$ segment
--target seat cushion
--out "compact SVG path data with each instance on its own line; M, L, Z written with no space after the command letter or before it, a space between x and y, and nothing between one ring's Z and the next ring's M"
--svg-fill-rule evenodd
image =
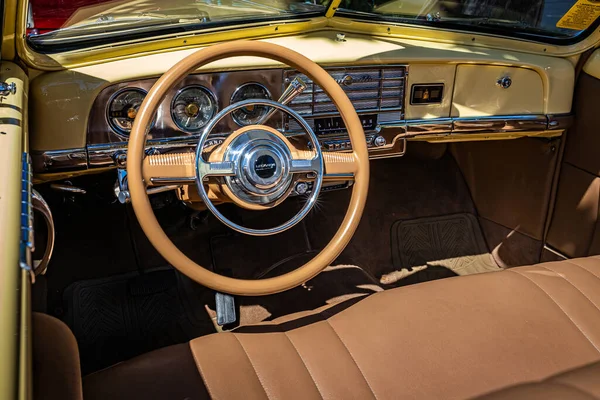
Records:
M600 258L593 257L483 274L452 278L394 289L372 295L353 304L347 303L257 325L240 328L234 332L214 334L193 340L187 348L194 358L194 372L200 376L210 397L227 399L304 398L383 399L404 397L427 398L465 398L474 397L526 382L540 381L558 373L600 361ZM153 357L152 353L84 378L84 395L86 399L108 398L97 390L102 387L113 399L129 397L109 390L119 382L117 371ZM156 376L183 372L183 361L178 369L171 364L168 371L155 367ZM137 396L158 398L139 386ZM189 378L189 385L196 385L196 379Z
M39 313L32 313L32 370L33 398L51 400L79 400L83 399L81 373L77 343L73 334L63 322L51 316Z
M495 392L479 398L477 400L526 400L551 400L555 399L588 400L596 400L600 399L600 363L595 363L551 377L541 382L535 382L523 384Z

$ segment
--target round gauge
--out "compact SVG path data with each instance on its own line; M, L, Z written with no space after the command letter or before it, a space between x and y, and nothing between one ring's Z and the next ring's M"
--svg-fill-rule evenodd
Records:
M138 112L139 108L147 93L144 90L135 88L127 88L116 93L110 101L108 111L108 121L111 127L118 133L128 135L132 129L133 123Z
M234 120L238 125L243 126L261 123L269 110L269 106L257 106L250 105L239 109L231 113ZM271 96L269 92L263 85L256 83L246 83L238 88L234 93L231 99L231 104L248 99L271 99Z
M183 89L178 92L173 99L171 112L173 120L178 127L184 131L192 133L197 132L202 128L213 118L217 111L217 104L214 95L206 88L199 86L191 86Z

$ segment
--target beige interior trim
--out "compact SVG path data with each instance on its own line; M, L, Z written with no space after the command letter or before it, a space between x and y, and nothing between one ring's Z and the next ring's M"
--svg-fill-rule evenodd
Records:
M542 80L544 108L542 112L546 114L564 114L570 112L574 82L574 67L570 61L560 58L465 46L458 47L450 44L394 38L380 38L357 34L346 35L346 42L340 43L335 41L336 32L322 31L303 35L265 39L260 42L277 44L300 53L322 66L337 65L343 66L409 64L408 80L413 83L412 73L433 81L425 83L447 82L451 79L449 74L457 64L488 65L523 68L537 72ZM124 59L62 71L47 73L38 76L32 81L30 94L32 111L37 118L31 121L32 150L43 151L81 148L85 147L88 118L95 99L102 89L116 83L160 76L177 62L197 51L200 48L189 48L169 52ZM220 72L224 71L283 67L281 63L254 57L238 57L213 62L200 68L198 72ZM442 108L430 107L426 112L424 106L411 107L406 103L406 114L414 117L441 118L449 116L449 109L446 104ZM497 115L510 114L498 107ZM59 136L55 131L57 125L62 130Z
M132 205L142 228L151 242L160 254L175 267L198 283L218 291L240 295L265 295L287 290L307 281L329 265L343 250L354 234L362 215L368 191L369 171L369 157L362 126L352 104L342 89L327 72L305 56L283 47L268 43L243 41L237 41L213 46L193 54L177 63L158 80L146 97L140 108L131 133L127 156L127 168ZM170 240L157 221L148 198L143 180L142 164L144 155L146 132L165 93L186 76L201 66L220 59L250 55L257 57L266 57L288 65L297 69L319 84L336 105L347 128L352 144L356 170L352 194L346 215L339 229L328 245L309 262L296 270L278 277L259 280L243 280L226 277L216 274L198 265L182 253Z
M3 61L0 65L0 80L16 84L17 90L15 94L1 97L0 105L8 105L8 107L0 107L0 330L0 353L2 357L2 366L0 370L0 399L17 399L20 348L19 341L21 299L20 295L21 283L21 270L19 266L21 197L21 176L23 151L26 145L25 140L24 122L27 115L27 96L28 82L27 77L17 65Z
M600 49L597 49L588 59L583 68L584 72L600 80Z

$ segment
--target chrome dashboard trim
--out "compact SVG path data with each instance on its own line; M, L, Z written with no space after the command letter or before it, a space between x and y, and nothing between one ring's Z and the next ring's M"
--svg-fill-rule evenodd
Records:
M453 129L453 118L440 118L442 119L422 120L412 120L407 122L406 127L406 136L415 135L413 136L436 134L450 134Z
M548 117L545 115L520 115L518 116L500 116L480 117L458 118L453 119L452 134L490 133L509 132L532 131L539 131L548 130Z
M75 149L55 150L38 152L32 151L31 154L33 170L35 173L46 172L67 172L71 171L84 170L88 168L88 160L86 148L73 148Z
M559 115L544 115L535 114L529 115L442 118L427 120L406 120L381 123L378 134L385 136L388 143L393 144L403 139L420 138L437 138L441 136L480 134L491 134L554 131L568 129L573 124L573 115L569 114ZM127 142L91 144L84 148L32 153L34 173L70 172L88 169L113 167L117 165L115 158L127 149ZM200 135L187 135L178 137L154 139L147 140L146 148L156 150L162 153L184 149L193 149ZM397 153L389 154L389 150L393 150L388 147L384 148L373 148L369 150L372 158L390 157L400 155ZM221 135L209 137L208 144L213 140L217 141L225 138ZM323 139L332 139L328 137Z

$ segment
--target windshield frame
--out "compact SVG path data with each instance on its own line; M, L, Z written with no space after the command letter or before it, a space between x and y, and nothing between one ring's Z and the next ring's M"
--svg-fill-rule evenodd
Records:
M227 30L218 29L190 32L184 35L164 35L142 40L132 40L116 45L91 46L80 49L46 54L31 48L26 38L28 0L4 0L8 10L13 10L12 26L5 25L5 38L15 38L11 41L6 40L2 44L13 43L13 52L18 54L24 65L39 71L62 71L81 67L97 65L120 59L173 51L199 48L224 41L237 40L255 40L281 36L293 36L322 31L335 31L396 40L411 40L422 41L429 46L438 44L442 46L471 46L482 49L494 49L510 52L517 52L534 55L569 57L575 62L580 54L597 47L600 43L600 29L593 30L577 37L579 42L554 44L513 37L460 30L449 30L413 24L404 24L381 21L377 23L363 19L343 17L339 14L334 16L339 0L333 0L325 15L310 18L290 20L282 20L253 25L245 24L234 26ZM8 46L3 46L3 53L9 51Z
M401 17L389 16L382 14L373 14L357 12L342 8L335 8L335 16L358 21L365 21L373 23L386 24L436 29L455 32L459 31L483 35L499 36L510 39L515 38L545 44L551 44L561 46L566 46L576 44L582 42L595 32L600 25L600 17L595 20L587 29L581 31L576 35L568 37L563 37L547 35L520 30L518 26L511 28L510 36L507 34L508 30L504 27L487 26L464 23L454 20L429 21L408 16L405 18Z
M211 21L206 22L202 21L186 23L170 23L160 24L161 20L157 19L155 23L116 30L108 33L104 32L95 32L88 35L84 34L71 37L65 37L64 33L61 29L38 35L25 35L24 40L31 49L40 54L50 54L82 50L92 47L108 45L117 45L136 40L144 40L166 36L175 35L201 34L207 32L212 32L227 27L233 29L244 27L262 26L266 24L304 21L323 16L328 12L330 4L324 4L321 10L273 15L262 15L254 17L249 24L248 19L235 18ZM25 0L24 3L30 4L30 0Z

